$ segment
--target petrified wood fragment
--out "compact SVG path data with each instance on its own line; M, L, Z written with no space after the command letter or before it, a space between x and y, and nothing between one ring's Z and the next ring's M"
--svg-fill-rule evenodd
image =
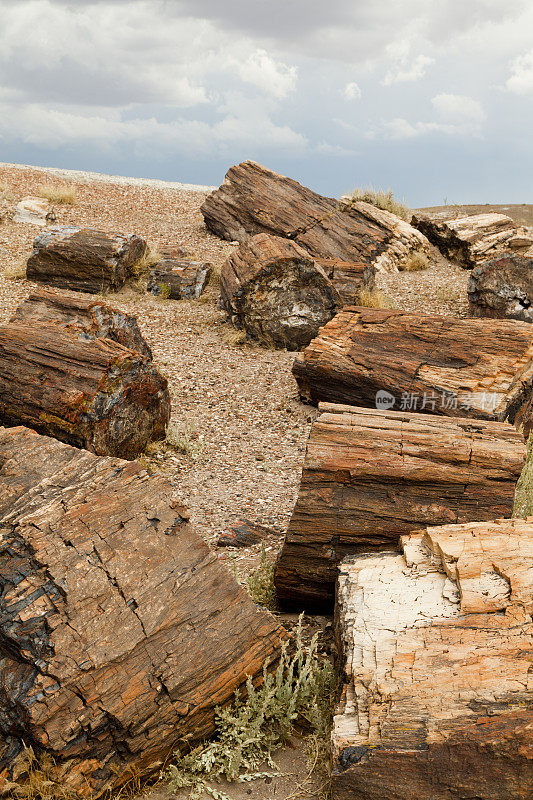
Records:
M64 289L69 289L96 294L120 289L131 275L135 266L145 255L147 248L145 241L135 234L111 234L91 229L82 229L72 226L58 226L44 229L34 242L34 249L27 263L27 279Z
M512 248L527 250L533 244L533 240L519 235L519 229L510 217L497 213L488 213L456 218L450 218L445 211L433 215L421 214L412 216L412 224L419 230L450 260L466 269L470 269Z
M361 262L374 265L381 270L394 269L415 250L426 250L428 246L427 238L403 220L366 203L354 203L348 208L342 208L336 200L319 195L295 181L251 161L246 161L231 168L226 175L224 183L207 197L201 208L207 228L222 238L234 241L245 242L249 237L258 233L267 233L293 240L302 246L315 258L332 258L351 263Z
M152 353L138 326L136 317L125 314L101 301L88 299L74 295L44 289L40 289L30 295L15 312L10 321L15 323L28 324L35 322L57 324L83 338L108 338L151 359Z
M208 284L212 269L212 265L208 262L198 262L175 258L164 258L150 270L147 287L147 291L157 296L162 296L172 299L198 299Z
M533 685L531 680L533 637L533 518L437 527L402 540L403 554L387 553L348 558L341 566L337 604L338 631L345 664L345 688L333 723L333 800L441 800L475 798L479 800L524 800L533 796Z
M320 404L320 414L311 429L298 496L275 571L277 596L283 604L302 608L332 604L338 564L346 555L365 551L395 548L400 537L421 526L488 519L511 514L516 483L525 461L525 447L521 435L510 425L503 423L434 417L414 413L371 410L339 405Z
M315 403L322 401L346 403L356 405L418 411L434 414L507 421L523 426L526 437L532 425L533 335L527 323L504 320L463 319L390 310L348 307L341 310L295 360L293 370L302 398Z
M346 262L338 259L328 258L316 258L315 262L323 269L333 284L339 295L343 305L352 305L358 302L362 290L372 291L375 287L375 281L376 269L374 265L363 262Z
M0 327L0 421L5 425L24 425L78 447L82 447L100 455L114 455L129 459L135 458L149 442L164 438L166 426L170 418L170 399L167 382L149 359L109 339L80 338L76 331L61 324L29 322L25 324L15 323Z
M295 350L305 347L317 334L320 327L333 317L342 304L341 300L333 285L324 272L300 246L289 240L264 234L258 234L239 247L223 265L221 273L221 304L236 325L245 329L250 336L270 345Z
M277 658L284 634L272 616L257 607L189 523L187 510L171 498L171 484L161 476L149 477L139 464L94 456L22 428L0 430L0 634L3 643L0 658L0 735L5 742L0 765L4 779L23 743L56 758L55 777L79 797L88 798L119 785L131 775L156 771L171 751L213 733L215 705L225 705L248 676L260 676L265 660Z
M508 318L529 322L533 322L533 259L510 253L506 253L475 268L471 273L467 291L471 315L479 317Z

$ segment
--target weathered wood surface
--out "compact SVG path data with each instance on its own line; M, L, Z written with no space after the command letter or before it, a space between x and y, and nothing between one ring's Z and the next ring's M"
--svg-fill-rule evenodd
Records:
M40 289L30 295L15 312L10 321L14 323L29 324L33 322L57 324L83 338L108 338L152 360L152 353L139 328L136 317L124 313L100 301L46 289Z
M320 327L334 316L342 304L340 297L326 274L300 246L289 240L265 234L258 234L239 246L224 263L221 272L221 305L237 327L244 328L250 336L267 344L292 350L298 350L306 346L317 334Z
M324 258L315 258L315 262L322 268L333 284L339 295L343 305L352 305L358 302L362 290L372 291L375 287L375 281L376 269L374 265L363 262L346 262L338 259Z
M307 447L298 497L275 570L276 591L280 602L287 606L302 608L332 604L338 564L346 555L365 551L395 548L400 536L422 526L474 520L485 520L512 514L515 485L525 462L525 446L521 435L510 425L503 423L434 417L415 413L371 410L340 405L320 404L320 413L313 425Z
M175 258L164 258L150 270L147 288L149 292L157 296L165 296L171 299L198 299L208 284L212 269L212 265L208 262L199 262Z
M345 665L345 689L333 722L333 800L441 800L475 798L479 800L526 800L533 796L533 687L532 678L533 624L533 518L437 527L403 539L403 554L389 553L348 558L341 567L337 600L337 623Z
M516 319L528 322L533 322L533 259L510 253L507 253L488 261L472 270L467 288L470 311L473 316L483 317Z
M148 443L165 437L165 430L170 418L170 399L167 381L148 358L109 339L95 339L81 338L62 324L32 322L11 324L0 327L0 422L5 425L26 425L37 431L101 455L113 455L128 459L134 458L142 452Z
M34 242L34 249L27 263L27 279L64 289L69 289L96 294L120 289L131 275L134 267L145 255L147 248L145 241L135 234L113 234L91 229L82 229L72 226L57 226L44 229Z
M0 656L0 735L3 741L0 763L3 779L9 779L9 768L24 743L57 759L56 778L82 798L94 797L134 774L157 771L171 751L213 733L215 706L227 703L248 675L259 677L266 659L276 659L285 633L270 614L259 609L188 522L188 511L173 497L170 481L160 476L149 477L139 464L94 456L22 428L0 430L0 633L3 644Z
M413 216L412 224L426 236L447 258L465 269L470 269L511 249L523 251L533 246L533 239L508 216L497 213L487 213L451 219L448 212L440 212L432 215L418 214Z
M295 181L251 161L247 161L230 168L222 185L208 196L201 208L207 228L222 238L232 241L245 242L249 237L258 233L266 233L291 239L302 246L315 258L332 258L351 263L361 262L372 265L381 270L396 269L414 250L426 250L429 246L426 237L403 220L366 203L355 203L349 208L342 209L337 200L319 195Z
M295 360L293 370L302 398L314 403L325 401L372 407L382 402L381 407L443 415L507 421L523 427L526 437L532 425L533 335L528 323L505 320L461 319L390 310L348 307L341 310Z

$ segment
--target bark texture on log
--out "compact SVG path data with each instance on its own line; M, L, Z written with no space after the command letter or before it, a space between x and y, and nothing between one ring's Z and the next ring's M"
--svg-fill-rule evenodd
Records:
M440 212L434 215L418 214L413 216L412 224L426 236L447 258L465 269L470 269L511 249L526 250L533 245L533 239L522 233L525 229L519 228L510 217L497 213L488 213L456 218L450 218L447 212Z
M395 269L415 250L426 250L429 244L425 236L404 221L367 203L355 203L348 208L341 209L338 201L319 195L295 181L251 161L246 161L231 168L226 175L224 183L208 196L201 208L207 228L222 238L232 241L246 242L249 237L259 233L266 233L291 239L301 245L315 258L332 258L351 263L358 262L372 264L381 270Z
M210 735L214 728L214 706L227 704L248 675L259 676L265 660L277 658L285 634L271 615L259 609L188 522L188 511L171 497L172 488L166 477L150 476L136 463L94 456L22 428L0 430L0 633L3 643L0 659L0 733L5 742L0 763L4 780L23 742L56 758L56 778L83 798L94 797L134 774L156 771L173 750Z
M302 398L315 403L322 401L346 403L355 405L417 411L434 414L511 422L522 427L527 437L533 421L531 406L533 391L533 335L527 323L504 320L463 319L398 311L348 307L341 310L295 360L293 370Z
M124 313L102 302L64 293L41 289L31 294L16 311L9 322L23 324L31 324L32 322L57 324L81 338L108 338L152 360L152 351L139 330L136 317Z
M149 359L108 339L81 339L63 325L32 322L25 324L13 323L0 327L0 421L6 425L26 425L37 431L101 455L112 455L131 460L141 453L149 442L164 438L166 426L170 418L170 399L167 382Z
M333 723L333 800L467 800L526 800L533 795L533 696L532 667L533 629L533 518L428 528L427 532L403 538L403 554L389 553L348 558L341 567L337 600L337 622L345 664L345 688Z
M154 267L150 271L148 280L147 291L157 296L165 296L171 299L198 299L206 288L212 271L212 265L208 262L204 263L191 261L178 258L164 258Z
M471 273L467 291L471 315L479 317L508 318L529 322L533 322L533 258L528 258L510 253L506 253L475 268Z
M363 262L348 262L337 259L321 257L323 258L315 258L315 262L322 268L333 284L339 295L343 305L352 305L358 302L362 290L372 291L375 287L376 268L371 264Z
M221 304L236 325L245 329L249 335L269 345L295 350L305 347L317 334L320 327L334 316L343 303L333 285L324 272L300 246L289 240L264 234L258 234L236 249L223 265L221 273Z
M526 451L521 435L510 425L503 423L434 417L414 413L370 410L346 406L321 404L320 414L311 429L298 496L275 571L276 592L282 605L303 608L332 604L338 564L346 555L365 551L395 548L400 536L425 525L491 519L512 513L515 486L524 464Z
M82 229L72 226L58 226L44 229L34 242L34 249L27 263L27 279L64 289L69 289L96 294L120 289L132 274L132 270L145 254L147 249L146 242L138 235L111 234L91 229Z

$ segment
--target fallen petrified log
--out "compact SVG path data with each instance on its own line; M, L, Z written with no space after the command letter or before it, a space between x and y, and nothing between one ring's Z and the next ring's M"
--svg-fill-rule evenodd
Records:
M321 404L319 416L313 425L308 443L298 497L275 571L276 591L281 604L303 608L332 604L338 564L346 555L364 551L395 548L400 536L424 525L491 519L512 513L515 485L525 461L525 447L521 435L510 425L503 423L434 417L421 414L371 410L339 405Z
M29 324L33 322L58 324L84 338L108 338L151 359L153 353L139 330L136 317L125 314L101 301L93 300L44 289L40 289L30 295L15 312L10 321L14 323Z
M448 800L453 797L486 800L527 800L533 796L533 687L531 679L533 636L533 518L437 527L402 540L402 552L350 557L342 564L338 587L337 620L345 666L345 688L334 719L333 742L333 800Z
M133 269L144 256L147 249L146 242L138 235L111 234L91 229L82 229L72 226L58 226L44 229L34 242L34 249L27 263L27 279L64 289L71 289L95 294L119 290L133 273Z
M353 263L373 264L379 270L395 269L416 250L425 251L430 247L426 237L410 225L394 215L363 202L357 202L342 208L336 200L319 195L295 181L251 161L246 161L229 169L222 185L207 197L201 208L207 228L220 237L232 241L246 242L249 237L258 233L268 233L296 241L315 258L331 258Z
M128 459L135 458L149 442L164 438L166 426L170 418L170 399L167 382L149 359L109 339L80 338L76 331L61 324L29 321L25 323L12 323L0 327L0 422L5 425L26 425L37 431L101 455L113 455Z
M533 333L527 323L504 320L460 319L392 310L347 307L341 310L319 333L306 349L295 357L293 371L302 397L314 403L324 401L482 419L505 420L523 427L526 437L533 423L533 361Z
M260 677L264 662L278 657L284 633L271 615L257 607L189 523L187 510L172 498L170 481L160 476L149 477L139 464L95 456L21 428L0 431L0 636L2 643L0 654L0 771L4 780L10 779L10 768L24 744L57 760L53 775L63 788L73 790L78 797L92 798L132 777L157 770L172 751L213 733L215 705L225 705L248 676Z
M307 345L317 334L320 327L333 317L342 304L341 300L333 285L324 272L299 245L289 240L264 234L257 234L239 247L224 264L221 271L221 305L239 328L244 328L249 335L265 343L290 350L298 350Z
M527 234L527 230L516 225L510 217L497 213L487 213L451 219L448 212L440 212L435 214L415 214L412 219L412 224L428 238L449 259L465 269L470 269L510 249L525 250L533 246L533 238Z
M172 299L198 299L208 284L212 269L212 265L208 262L198 262L186 260L179 258L164 258L150 270L148 280L147 291L157 296L162 296Z
M470 309L473 316L497 318L509 318L529 322L533 322L533 258L528 258L510 253L506 253L475 268L471 273L467 291Z

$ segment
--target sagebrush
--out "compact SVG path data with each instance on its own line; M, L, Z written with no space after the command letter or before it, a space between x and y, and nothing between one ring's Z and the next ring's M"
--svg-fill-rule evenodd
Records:
M261 557L259 565L247 578L247 584L249 592L254 602L271 610L275 610L277 606L274 579L274 575L275 563L268 558L264 542L262 542Z
M190 790L189 800L199 800L205 793L218 800L232 800L212 785L223 779L233 782L246 782L280 774L272 757L297 729L328 742L331 714L336 691L336 676L330 660L319 658L316 634L307 646L302 641L302 618L300 618L296 633L294 654L290 654L288 645L284 644L279 664L273 673L265 663L262 683L257 689L249 677L244 694L237 692L231 706L225 709L217 708L215 716L216 731L214 739L185 754L176 753L173 762L163 775L174 791L186 788Z

